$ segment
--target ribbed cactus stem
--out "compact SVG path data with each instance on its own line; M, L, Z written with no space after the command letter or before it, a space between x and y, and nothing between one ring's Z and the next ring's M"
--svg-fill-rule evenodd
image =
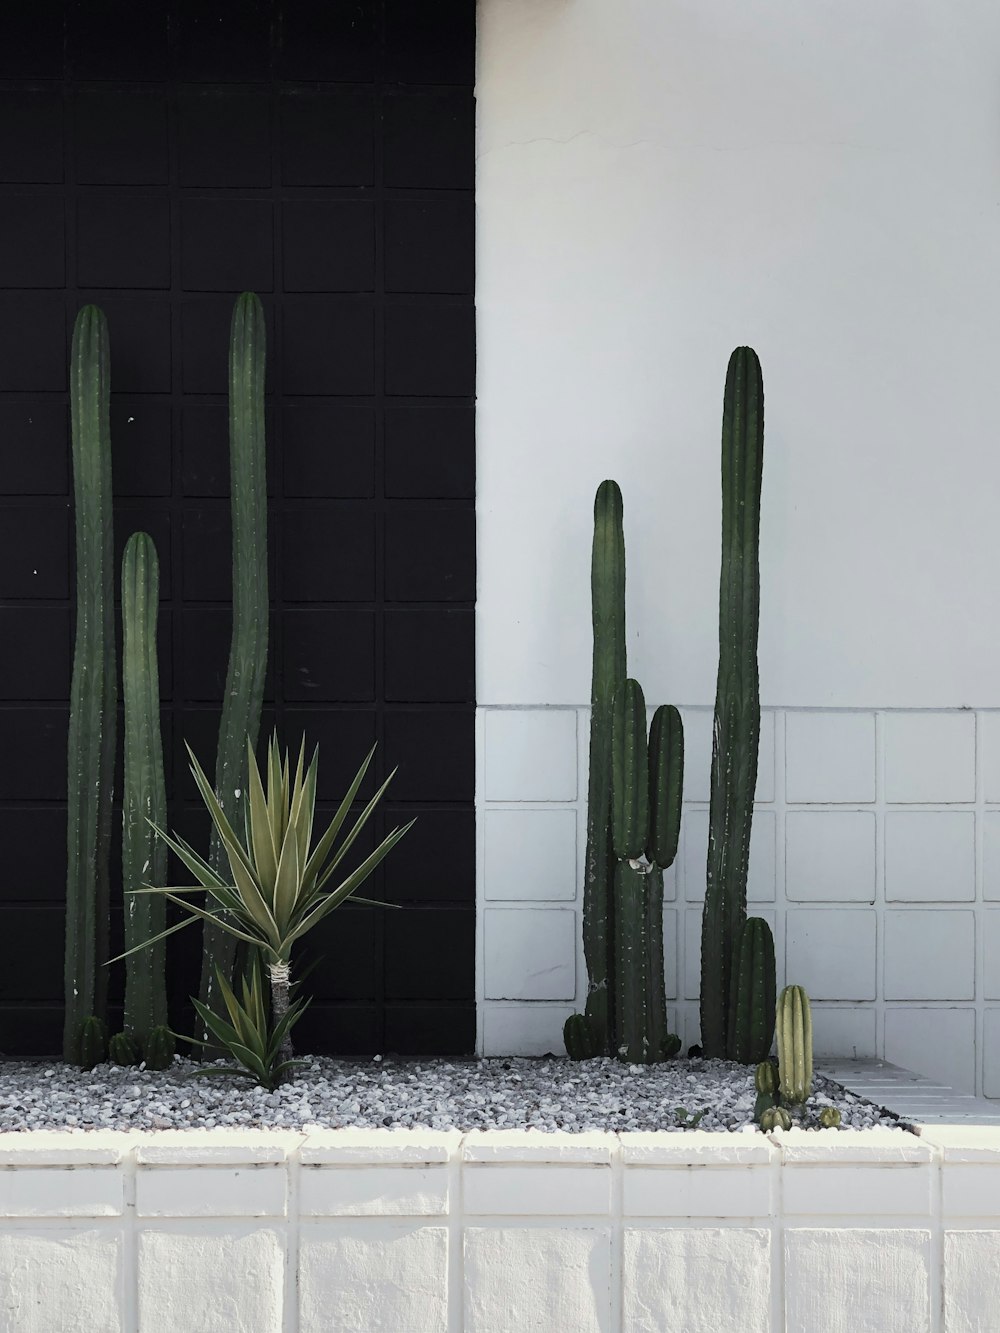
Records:
M264 397L265 355L265 319L258 296L245 292L236 300L231 325L229 368L229 413L233 570L233 608L231 645L216 760L215 791L229 821L240 827L241 798L246 786L246 738L255 744L259 728L268 646L267 499ZM206 924L200 999L215 1012L223 1012L215 969L232 976L236 943L234 937ZM224 849L213 827L208 860L217 871L228 875Z
M611 1054L614 1040L611 997L614 943L614 858L611 845L611 762L612 708L615 691L626 675L625 616L625 555L622 496L618 485L610 479L600 484L595 498L591 574L593 641L593 665L590 734L588 803L583 906L583 944L588 977L587 1018L600 1054Z
M80 1056L81 1029L91 1015L102 1021L106 1007L109 912L109 868L117 695L115 673L111 452L109 418L109 348L106 318L96 306L85 306L76 317L71 347L70 392L76 547L76 632L70 700L67 802L67 889L66 893L64 1059L74 1063Z
M725 1057L733 956L746 914L746 887L754 793L756 784L760 713L757 656L759 609L759 529L763 443L763 387L759 361L753 349L742 347L732 352L727 373L722 427L722 552L719 630L720 650L713 737L706 895L703 914L700 1014L704 1056L717 1059Z
M770 927L763 918L751 917L745 922L734 954L727 1038L728 1059L756 1065L769 1054L774 1034L776 983L774 945Z
M800 1103L806 1100L812 1088L813 1064L811 1008L807 994L801 986L791 985L784 988L778 1000L776 1020L781 1098L790 1103Z
M125 948L136 948L165 929L165 899L159 895L132 892L146 885L161 887L167 884L167 847L150 825L166 828L167 816L161 733L157 648L157 622L159 591L158 561L154 542L145 532L135 532L125 546L122 569L124 740L123 834L122 850ZM127 957L126 962L124 1029L141 1047L152 1030L167 1023L167 999L165 973L166 945L162 940Z

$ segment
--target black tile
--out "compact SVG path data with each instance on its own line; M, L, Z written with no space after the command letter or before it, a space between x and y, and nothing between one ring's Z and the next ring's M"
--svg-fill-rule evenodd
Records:
M181 432L182 438L182 481L185 496L227 497L230 490L228 424L228 408L221 405L185 406L182 410Z
M166 288L170 286L170 206L166 194L147 195L121 192L108 193L87 192L78 198L76 228L78 281L81 286L96 288Z
M459 908L402 908L385 913L385 962L387 999L449 1000L470 998L474 995L475 929L475 912ZM433 958L433 967L427 964Z
M205 772L214 782L221 708L217 707L202 709L186 709L176 717L174 729L174 752L175 794L177 799L194 806L189 816L187 812L175 820L175 826L183 831L190 828L204 831L202 837L192 839L192 844L205 855L207 850L209 823L205 818L205 808L190 771L190 758L186 746L190 747Z
M385 286L387 291L405 293L471 293L474 289L475 263L475 237L474 204L471 197L425 200L388 200L385 206Z
M385 560L385 591L387 599L393 601L474 601L476 586L475 548L475 515L471 509L427 509L417 511L391 511L386 517Z
M424 1055L449 1056L471 1055L475 1049L476 1035L476 1013L473 1003L438 1005L387 1005L385 1009L385 1052L405 1056Z
M80 303L92 298L104 310L108 322L111 368L112 391L137 394L169 392L171 387L171 311L167 300L138 296L98 293L89 297L81 296Z
M298 0L294 5L285 6L280 16L276 56L276 73L281 79L323 82L371 82L375 76L377 48L377 6L352 0Z
M71 0L67 10L67 48L69 72L73 78L99 80L157 80L167 77L167 0L144 0L140 6L128 0Z
M229 504L220 504L184 509L181 535L183 555L183 597L185 602L216 601L229 602L232 594L232 534Z
M0 800L45 801L66 799L68 707L16 707L0 708L0 753L19 757L18 762L0 766Z
M471 609L432 608L410 609L391 608L385 611L385 699L390 702L473 702L475 694L475 612Z
M303 702L362 702L375 700L374 613L366 610L309 608L285 611L283 617L283 691L285 700Z
M47 1005L25 1004L21 999L0 1007L0 1049L8 1059L27 1057L62 1058L63 1012L62 1003ZM8 929L0 915L0 929Z
M2 607L0 611L0 638L6 649L0 656L0 700L64 700L69 696L71 647L69 608L61 607Z
M475 494L475 409L455 404L444 406L388 407L385 412L385 486L388 497L473 498Z
M368 302L291 299L284 302L282 360L283 387L286 393L308 395L368 395L374 392L374 331L372 306Z
M0 77L20 80L38 78L60 78L64 71L64 7L58 3L45 4L4 6L0 13Z
M114 185L162 185L168 181L167 100L164 90L87 89L77 90L73 110L77 180L85 184Z
M69 547L70 515L68 503L56 501L44 507L5 507L0 510L0 539L2 554L0 561L0 599L60 599L69 596Z
M414 4L412 0L387 0L385 11L385 78L392 82L428 84L455 84L473 86L475 75L475 0L436 0L430 4Z
M62 970L64 943L64 911L48 906L7 907L3 909L0 919L9 939L31 940L31 948L8 949L4 967L0 971L0 1001L22 1000L56 1002L62 999Z
M169 404L141 397L117 395L112 396L110 416L113 466L112 471L115 494L122 497L145 496L169 496L171 492L171 409Z
M463 710L438 710L418 712L388 711L385 718L385 762L399 770L392 786L393 800L398 801L471 801L474 796L474 712L471 708Z
M346 1058L370 1056L381 1052L382 1048L378 1011L374 1006L323 1004L311 1004L292 1032L294 1050L318 1054L331 1054Z
M270 291L273 286L273 208L268 200L184 198L181 205L181 281L184 288L191 291Z
M186 607L182 612L181 694L192 702L216 702L224 697L232 635L232 609L227 607ZM264 684L264 699L273 699L273 673L271 668L274 652L273 624L269 624L268 661Z
M63 200L58 194L7 195L0 210L0 287L48 288L63 287L65 280L65 241Z
M383 876L386 899L393 902L448 902L475 903L475 813L472 809L452 810L390 805L385 810L386 828L400 825L416 817L416 822L406 835L398 850L385 859Z
M67 495L69 486L69 410L61 403L8 400L0 402L0 467L4 480L3 490L9 495Z
M282 587L284 599L289 602L336 601L369 601L375 596L375 558L374 523L370 514L346 510L332 513L312 508L301 510L286 510L282 520L283 530Z
M333 911L303 937L293 962L293 968L303 968L315 959L320 960L304 984L304 990L315 997L315 1001L374 1000L376 979L375 928L374 914L380 909L363 906L350 906L345 904Z
M376 103L369 93L290 91L281 94L282 182L291 186L370 186L374 180Z
M223 395L228 393L228 359L232 319L236 297L230 296L193 297L184 302L181 313L183 383L184 393L210 393ZM274 357L274 342L270 309L265 306L266 367ZM270 371L266 369L266 388Z
M270 130L270 100L265 90L219 88L185 88L178 92L178 148L180 164L180 182L182 186L236 187L269 186L271 182Z
M270 31L274 7L269 0L178 0L175 10L177 33L175 73L182 80L256 81L267 79L270 71Z
M366 201L343 200L286 200L283 205L283 285L286 292L368 292L373 290L375 274L375 224L374 205Z
M38 808L0 808L0 838L5 849L5 873L0 884L0 899L6 902L62 903L65 899L67 835L65 807L52 805Z
M474 185L475 159L475 103L471 92L455 90L397 94L386 97L384 105L384 183L393 187L417 188L472 189Z
M319 744L318 799L324 802L340 802L347 792L363 761L375 742L375 715L373 711L358 709L329 709L289 707L285 710L284 733L280 740L296 756L303 734L306 738L307 754L311 756L314 747ZM373 769L369 769L358 795L364 800L373 794Z
M131 503L119 504L116 497L114 517L115 569L120 570L125 546L130 536L137 531L144 531L151 537L156 547L159 568L160 602L170 599L172 589L171 540L171 514L168 509L139 507Z
M1 90L0 95L0 181L11 183L59 183L64 179L63 138L63 101L59 91L25 91Z
M68 354L64 300L62 293L7 293L0 293L0 391L63 391L67 386Z
M403 396L472 396L475 391L475 311L471 304L425 304L387 307L385 313L385 390L387 394Z
M372 497L374 489L375 411L370 406L321 402L317 403L286 405L283 411L283 488L286 497Z

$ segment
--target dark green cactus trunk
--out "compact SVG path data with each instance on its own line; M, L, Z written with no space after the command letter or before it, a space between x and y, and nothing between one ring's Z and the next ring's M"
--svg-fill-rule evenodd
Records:
M268 645L267 500L264 406L265 324L261 303L254 293L243 293L235 304L231 327L229 374L231 494L233 541L233 614L231 646L217 752L215 790L224 811L237 828L241 826L241 799L246 786L246 737L255 745L259 728ZM232 936L206 925L200 994L203 1003L217 1013L223 1008L216 977L217 966L227 978L233 974L236 941ZM229 875L222 843L213 829L208 860L219 873Z
M679 711L673 705L661 705L654 713L649 734L649 771L650 819L648 859L664 869L672 865L677 854L682 808L683 778L683 726Z
M583 913L583 939L588 978L586 1016L600 1054L612 1054L614 1042L614 1021L611 1000L614 940L614 857L611 842L611 760L612 708L615 691L626 675L625 616L625 557L622 496L617 483L607 479L599 486L595 500L591 575L593 638L593 665L590 737L588 806Z
M644 857L649 834L649 766L647 742L645 701L639 682L627 678L616 692L613 703L612 740L612 845L616 860L633 860Z
M746 916L746 885L754 794L756 784L760 712L757 655L759 608L759 528L763 443L763 387L759 361L752 349L744 347L734 350L727 371L722 434L722 561L720 585L720 652L713 740L707 880L702 929L701 1036L705 1057L725 1058L733 953Z
M73 331L70 377L76 548L76 634L71 688L68 745L68 787L67 888L64 979L65 985L64 1058L72 1063L80 1058L81 1027L92 1015L102 1020L106 1008L109 913L109 868L117 696L115 672L111 453L109 419L109 350L106 320L99 308L86 306L78 314Z
M734 957L729 1009L727 1058L743 1063L758 1064L766 1059L774 1037L776 992L774 943L770 928L762 918L750 917L745 922Z
M134 533L129 539L123 556L122 581L124 738L123 841L122 851L125 945L130 950L161 933L165 927L165 899L160 895L132 893L144 885L163 886L167 883L167 846L153 831L151 822L165 829L167 818L161 734L157 649L157 622L159 591L158 561L154 542L145 532ZM126 958L124 1030L141 1046L153 1029L167 1023L166 942L162 940Z
M649 920L649 880L653 877L644 864L622 859L616 867L614 881L615 938L615 1009L617 1025L617 1056L630 1063L647 1063L659 1058L659 1045L654 1047L649 1010L651 982L650 978L651 952L648 936ZM661 935L660 969L662 972L662 939Z

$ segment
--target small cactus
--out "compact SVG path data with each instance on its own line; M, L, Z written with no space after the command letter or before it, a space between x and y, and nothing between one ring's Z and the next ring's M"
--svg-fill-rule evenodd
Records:
M812 1032L811 1012L808 996L801 986L791 985L784 988L778 1001L776 1021L781 1095L783 1100L791 1104L803 1104L811 1091L813 1071Z
M754 1078L756 1091L760 1093L769 1093L776 1096L778 1089L778 1073L774 1062L770 1060L763 1060L756 1066Z
M91 1015L83 1022L80 1029L77 1051L77 1061L83 1070L90 1070L106 1059L108 1044L107 1026L100 1017Z
M174 1034L165 1026L157 1026L150 1033L146 1041L143 1056L146 1069L159 1071L169 1068L173 1061L176 1049Z
M596 1038L590 1019L585 1014L575 1013L568 1018L564 1026L564 1041L568 1055L571 1059L578 1060L592 1059L603 1053Z
M779 1106L773 1106L764 1110L759 1121L761 1130L766 1133L777 1129L790 1130L792 1126L792 1120L787 1110Z
M123 1031L112 1036L108 1045L108 1058L111 1063L121 1066L127 1066L138 1065L141 1057L141 1051L138 1041L130 1032Z
M826 1106L820 1111L818 1119L821 1128L838 1128L841 1124L841 1113L837 1108L830 1106Z
M753 1112L753 1119L758 1122L765 1111L777 1105L776 1094L772 1092L763 1091L759 1091L755 1100Z

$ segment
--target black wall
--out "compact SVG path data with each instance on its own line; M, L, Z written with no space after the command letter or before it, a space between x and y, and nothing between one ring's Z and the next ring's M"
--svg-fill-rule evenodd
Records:
M67 398L67 348L76 310L91 300L107 311L111 337L116 547L137 527L153 534L161 559L160 663L167 776L173 824L202 841L208 830L182 755L186 737L211 772L228 650L231 576L225 391L229 316L236 292L255 289L267 308L272 619L265 725L295 747L302 732L321 745L321 797L328 810L373 740L379 740L379 774L400 765L380 828L418 813L419 822L371 887L403 910L341 909L310 943L326 957L308 983L316 998L298 1031L300 1047L340 1053L469 1051L474 1043L474 831L474 0L326 0L278 5L255 0L45 4L5 6L0 21L0 921L0 1051L8 1055L56 1053L61 1035L67 706L72 652L74 578ZM196 926L174 942L169 961L175 1023L196 986L200 943ZM120 849L115 841L115 940L120 941Z

